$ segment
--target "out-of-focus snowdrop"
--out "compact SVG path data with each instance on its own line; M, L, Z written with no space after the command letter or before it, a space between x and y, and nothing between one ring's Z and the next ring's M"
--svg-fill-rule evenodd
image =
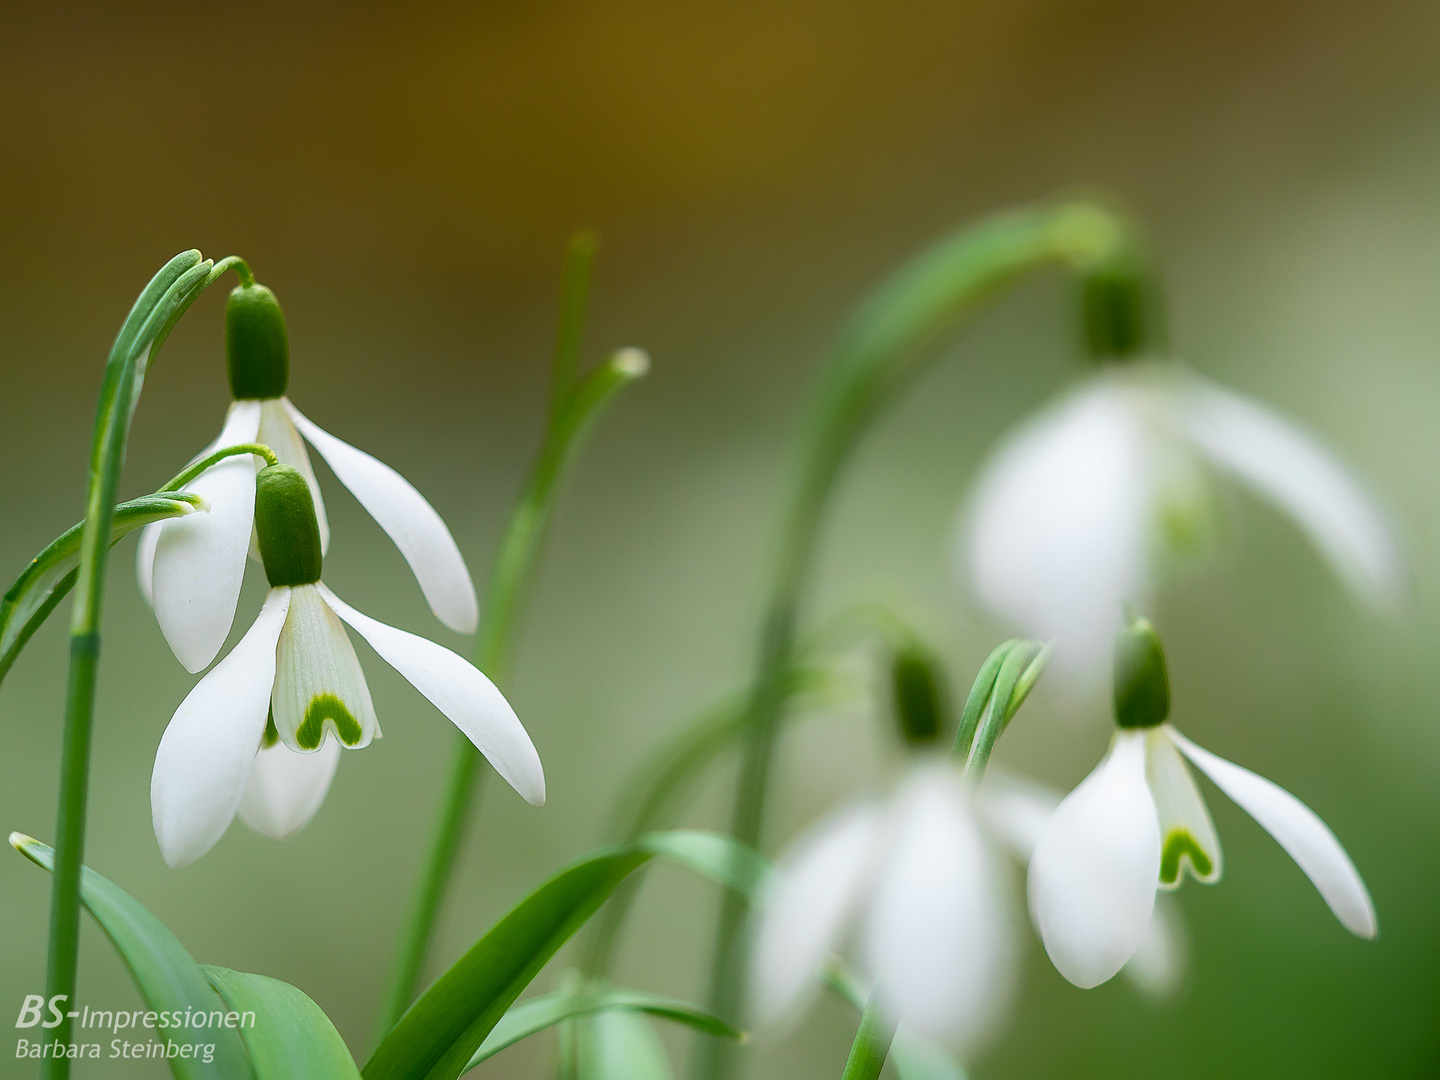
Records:
M1221 874L1221 849L1210 815L1186 763L1187 758L1268 831L1307 874L1339 921L1355 935L1369 939L1378 931L1374 906L1356 868L1330 829L1295 797L1264 778L1200 748L1167 723L1170 705L1168 676L1160 640L1147 620L1133 618L1117 637L1115 649L1115 716L1118 729L1104 760L1059 805L1044 824L1030 861L1028 887L1031 912L1051 960L1066 979L1087 989L1108 980L1140 950L1152 928L1157 888L1177 889L1186 871L1202 882L1216 882Z
M1127 273L1097 273L1087 282L1085 312L1092 352L1102 367L1007 437L987 461L959 517L955 553L956 576L985 609L1028 635L1056 641L1056 665L1076 678L1101 681L1123 601L1147 608L1166 565L1206 550L1216 536L1220 503L1217 478L1230 477L1293 519L1352 593L1370 608L1391 609L1401 600L1405 575L1402 557L1386 518L1356 478L1321 442L1285 417L1166 358L1146 289Z
M892 1018L926 1037L963 1049L975 1046L1003 1019L1014 983L1016 934L1013 905L999 855L982 830L973 808L973 792L954 767L931 761L912 770L888 799L859 802L831 814L800 836L778 860L781 871L761 907L751 971L753 1009L759 1025L772 1025L796 1014L806 1001L826 960L854 938L862 971L881 988L881 1001Z

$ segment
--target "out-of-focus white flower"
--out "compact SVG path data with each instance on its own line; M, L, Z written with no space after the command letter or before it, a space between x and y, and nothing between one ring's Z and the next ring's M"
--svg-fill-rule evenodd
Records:
M1279 415L1172 362L1147 361L1107 367L1011 434L987 462L959 521L956 548L956 573L984 607L1030 636L1057 640L1056 665L1080 677L1102 672L1124 601L1147 608L1165 558L1203 548L1215 530L1217 507L1212 475L1219 470L1291 516L1350 590L1369 606L1385 609L1399 604L1405 575L1401 554L1384 516L1348 470L1317 440Z
M1044 826L1029 864L1028 886L1030 910L1050 958L1062 975L1080 987L1092 987L1110 979L1139 949L1151 927L1157 888L1176 889L1187 871L1201 882L1216 882L1222 873L1221 847L1208 811L1187 765L1186 758L1271 834L1309 877L1340 922L1355 935L1369 939L1378 931L1374 905L1353 863L1332 832L1313 811L1271 781L1200 748L1167 723L1170 701L1163 651L1149 622L1137 618L1118 636L1116 652L1116 734L1105 757L1086 779L1064 798Z
M881 987L880 1000L893 1017L923 1036L966 1049L980 1042L1004 1015L1014 984L1015 933L1011 902L997 855L976 820L971 789L953 767L932 762L912 770L888 802L862 802L828 816L801 836L780 859L781 872L762 906L750 971L753 1009L760 1024L775 1023L799 1010L827 957L855 936L862 970Z
M322 551L328 548L329 530L321 494L304 443L308 441L397 546L411 568L434 614L448 627L460 633L474 633L479 612L469 571L444 521L418 491L390 466L333 436L305 417L285 396L290 368L283 315L272 293L261 285L248 285L233 291L227 309L227 355L233 398L220 436L196 458L231 446L258 442L270 446L280 462L298 469L310 488L319 525ZM151 605L176 658L192 673L202 670L216 657L233 624L246 562L251 547L256 465L251 457L235 457L211 468L185 488L205 498L211 512L145 527L137 548L137 576L142 594Z
M257 619L234 649L191 690L172 717L157 750L151 789L153 825L165 862L175 867L195 861L219 841L237 812L255 830L281 839L303 826L318 809L334 776L341 746L359 750L381 735L371 696L345 627L346 623L460 729L528 803L543 805L546 790L541 762L528 734L499 690L476 667L443 646L365 616L342 601L322 583L318 528L305 479L293 466L274 465L259 474L256 526L271 588Z
M1062 800L1062 793L1032 778L1019 776L992 763L979 790L977 806L991 834L1003 842L1023 868L1027 867L1048 821ZM1121 971L1139 991L1156 1000L1172 997L1183 984L1188 962L1188 938L1180 908L1169 895L1161 894L1157 900L1147 933Z

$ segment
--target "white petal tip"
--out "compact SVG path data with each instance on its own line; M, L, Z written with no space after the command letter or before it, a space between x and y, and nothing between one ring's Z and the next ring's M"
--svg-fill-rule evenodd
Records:
M14 849L22 852L24 848L37 842L34 838L26 834L14 830L9 836L9 842Z
M633 347L620 348L613 356L612 363L618 371L632 378L639 378L648 373L651 363L648 353L641 349Z

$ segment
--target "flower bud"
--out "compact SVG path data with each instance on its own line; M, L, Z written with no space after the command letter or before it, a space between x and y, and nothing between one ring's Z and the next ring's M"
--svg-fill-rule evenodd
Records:
M1136 359L1164 352L1163 327L1156 286L1137 262L1126 261L1108 263L1089 271L1081 283L1081 301L1085 341L1092 359L1098 362Z
M262 284L239 285L231 291L226 306L225 338L227 369L233 397L237 400L278 398L284 395L288 386L289 366L288 339L284 315L273 292Z
M261 469L256 478L255 525L258 543L269 582L272 587L294 586L317 583L321 575L322 559L320 535L311 491L304 477L290 465L278 464Z
M904 646L893 656L891 674L894 715L904 741L913 749L931 745L940 737L946 726L943 679L934 657L925 649L913 643Z
M1158 726L1167 719L1170 709L1170 694L1167 668L1162 645L1153 625L1146 619L1133 616L1116 637L1114 660L1114 696L1116 724L1125 729L1140 729Z

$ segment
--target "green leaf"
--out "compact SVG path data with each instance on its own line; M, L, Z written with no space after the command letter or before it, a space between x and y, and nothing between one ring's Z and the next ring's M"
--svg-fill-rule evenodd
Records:
M388 1033L362 1071L367 1080L453 1080L468 1066L470 1059L532 979L629 874L658 855L753 896L770 870L762 856L720 834L690 830L647 835L631 843L594 852L556 874L525 898L484 935L415 1002Z
M683 1001L661 995L626 989L610 989L586 993L556 992L540 995L514 1005L496 1025L466 1066L467 1070L523 1039L561 1022L577 1017L612 1011L642 1012L674 1021L715 1036L743 1039L744 1033L698 1007Z
M81 879L81 901L114 946L131 975L148 1010L164 1014L225 1014L227 1007L208 982L205 974L175 937L157 918L111 881L84 866ZM168 1063L176 1080L252 1080L255 1076L237 1030L222 1026L182 1027L180 1039L170 1034L175 1029L155 1027L154 1038L184 1047L197 1043L214 1044L213 1059L207 1064L203 1057L169 1058ZM21 833L11 833L10 842L23 856L50 872L54 867L54 852L49 846Z
M30 638L74 585L83 529L83 522L72 527L44 549L19 576L0 602L0 681L4 677ZM158 493L120 504L116 507L111 546L132 531L145 525L195 512L201 501L199 496L187 493Z
M238 1029L254 1065L257 1080L288 1080L297 1076L310 1080L359 1080L360 1073L344 1042L325 1013L307 995L293 985L265 976L204 965L203 972L232 1011L255 1014L255 1023Z
M598 1014L578 1023L574 1032L577 1080L671 1080L673 1073L666 1050L649 1022L637 1012L611 1011Z

